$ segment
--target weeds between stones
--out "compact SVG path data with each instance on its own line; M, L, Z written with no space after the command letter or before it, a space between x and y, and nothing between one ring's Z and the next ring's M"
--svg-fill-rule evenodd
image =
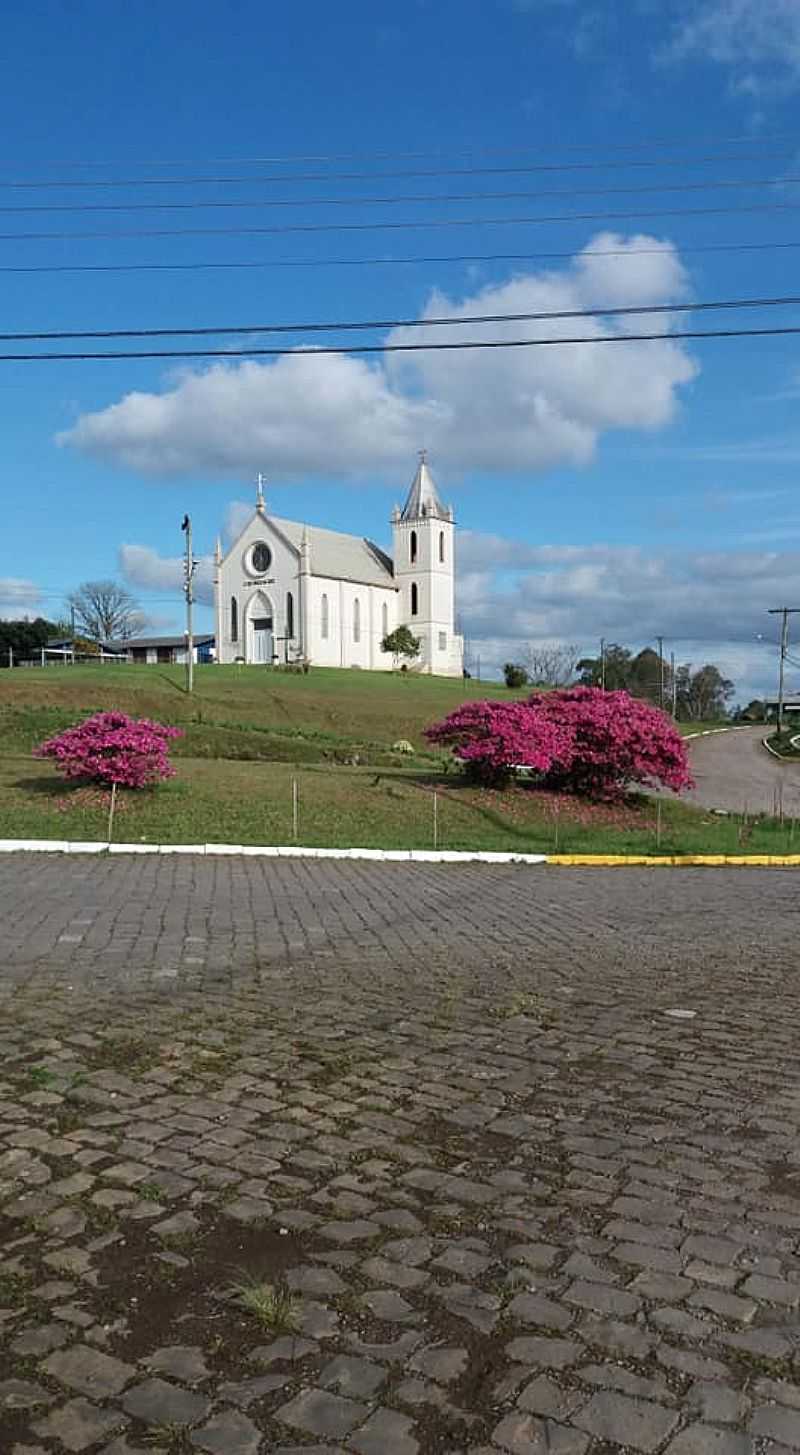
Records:
M246 1310L266 1329L276 1333L291 1333L297 1330L297 1300L284 1279L278 1280L273 1284L245 1276L231 1286L230 1293L239 1306Z

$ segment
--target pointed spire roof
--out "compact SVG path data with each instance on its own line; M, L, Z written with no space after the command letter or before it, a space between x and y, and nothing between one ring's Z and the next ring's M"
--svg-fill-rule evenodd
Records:
M406 521L431 516L447 520L451 517L439 498L435 483L427 464L427 452L421 449L419 457L419 464L413 480L400 519Z

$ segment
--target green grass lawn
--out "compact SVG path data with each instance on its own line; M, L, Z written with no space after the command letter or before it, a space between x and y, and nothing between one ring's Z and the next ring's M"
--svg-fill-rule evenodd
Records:
M300 807L298 842L312 847L432 848L434 792L438 795L439 848L624 853L785 852L793 847L793 829L772 824L741 825L668 800L662 802L660 844L657 839L655 800L641 797L622 807L591 806L520 785L503 793L468 788L425 743L423 729L468 698L526 696L494 683L316 668L306 676L255 669L210 666L197 668L195 697L185 695L183 668L86 665L0 672L0 838L106 839L108 796L63 784L52 764L31 759L31 749L48 736L98 710L112 708L182 726L186 734L174 747L177 778L152 791L119 794L113 838L119 842L216 842L275 845L292 843L292 782L297 781ZM417 749L412 758L393 751L391 745L404 738ZM698 731L706 724L686 724L686 731Z
M792 826L760 821L743 826L738 819L709 816L676 801L662 801L660 845L657 841L657 805L654 799L638 798L623 806L594 806L520 786L501 792L464 787L459 779L417 769L294 767L290 764L183 759L174 780L150 791L119 794L114 830L116 842L292 844L292 781L298 782L299 842L310 847L433 848L433 794L436 789L440 848L532 852L663 853L779 853L800 851ZM65 786L50 764L10 755L0 758L0 838L106 839L108 796Z

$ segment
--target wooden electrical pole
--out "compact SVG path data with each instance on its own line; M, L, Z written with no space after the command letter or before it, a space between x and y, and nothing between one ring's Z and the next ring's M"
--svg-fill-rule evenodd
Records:
M779 666L779 680L777 718L777 733L780 737L783 728L784 706L785 663L788 652L789 636L789 615L800 613L800 608L792 608L783 607L770 609L768 614L780 615L782 619Z
M193 636L193 577L196 566L193 556L192 545L192 530L190 517L186 514L183 520L181 528L186 537L186 548L184 570L184 590L186 598L186 688L187 694L193 694L193 655L194 651Z
M664 706L664 692L665 688L664 677L663 636L657 636L659 656L659 705L663 712Z

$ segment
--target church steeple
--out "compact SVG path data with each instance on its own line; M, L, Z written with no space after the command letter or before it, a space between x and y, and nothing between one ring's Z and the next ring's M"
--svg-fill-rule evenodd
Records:
M419 464L413 480L404 506L400 514L400 520L405 521L416 520L431 516L444 520L450 520L452 513L444 507L438 495L437 489L427 463L427 451L424 449L419 452Z

